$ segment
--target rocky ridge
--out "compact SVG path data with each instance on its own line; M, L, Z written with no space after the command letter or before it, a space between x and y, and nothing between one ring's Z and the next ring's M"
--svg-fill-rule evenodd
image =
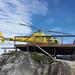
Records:
M71 66L74 66L75 64L70 64L74 62L70 62L59 60L56 61L49 57L43 54L37 53L33 52L35 53L24 52L20 51L17 52L13 52L1 55L0 58L0 75L74 75L74 71L75 69Z

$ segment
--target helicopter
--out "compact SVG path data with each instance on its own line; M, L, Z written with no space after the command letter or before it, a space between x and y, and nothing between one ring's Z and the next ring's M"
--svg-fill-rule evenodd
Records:
M2 32L0 32L0 39L3 43L5 40L12 41L25 42L27 42L39 44L59 44L60 42L58 39L53 36L49 35L51 34L45 34L43 31L45 30L41 30L31 25L19 23L19 25L31 27L37 30L37 31L30 35L31 36L27 36L13 37L7 38L3 36ZM51 31L47 31L47 32L51 32L56 33L65 34L69 35L69 33L65 33L56 31L49 30Z

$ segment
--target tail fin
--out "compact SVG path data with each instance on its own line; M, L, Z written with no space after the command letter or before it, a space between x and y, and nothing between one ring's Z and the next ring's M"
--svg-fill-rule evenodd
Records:
M3 35L1 31L0 33L0 37L3 37Z
M4 43L5 39L4 40L3 34L4 33L0 32L0 42L3 43Z

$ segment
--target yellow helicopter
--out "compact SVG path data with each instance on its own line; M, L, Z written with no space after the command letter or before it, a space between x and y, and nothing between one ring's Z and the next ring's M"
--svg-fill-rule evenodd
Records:
M59 42L59 40L50 36L50 34L49 37L45 37L47 36L49 35L47 35L42 32L43 31L38 31L34 33L30 36L18 37L13 37L7 38L3 37L3 35L1 31L0 33L1 41L4 42L5 40L12 41L27 42L36 43L49 44L58 44Z
M0 32L0 39L3 43L5 40L12 41L25 42L27 42L39 44L59 44L60 41L56 38L51 36L51 35L43 33L43 31L41 30L39 30L35 27L28 25L27 25L20 23L20 25L32 27L38 30L38 31L33 33L33 34L29 36L25 36L21 37L23 36L17 37L13 37L7 38L3 36L2 32ZM64 34L68 34L66 33L54 31L48 31L51 32L59 33Z

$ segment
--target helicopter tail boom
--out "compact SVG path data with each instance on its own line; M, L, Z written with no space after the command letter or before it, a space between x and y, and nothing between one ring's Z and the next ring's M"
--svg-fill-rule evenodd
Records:
M0 42L3 43L4 43L5 40L2 32L0 32Z

